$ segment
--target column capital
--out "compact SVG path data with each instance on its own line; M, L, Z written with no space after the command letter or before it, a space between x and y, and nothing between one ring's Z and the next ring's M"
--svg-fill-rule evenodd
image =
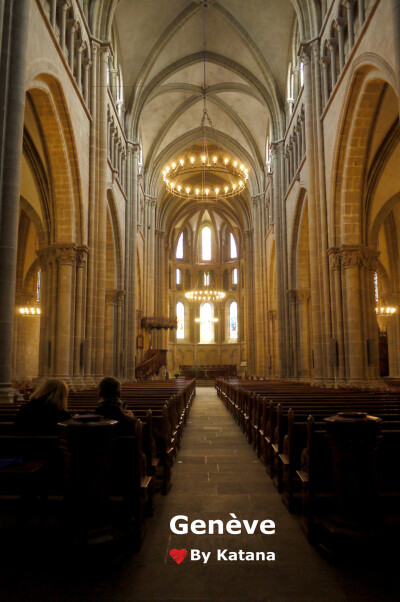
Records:
M345 269L347 268L359 266L371 271L375 271L376 270L379 252L364 246L365 245L343 245L340 250L341 254L341 267Z
M89 252L89 248L86 246L81 246L76 249L76 261L77 267L83 267L86 265L87 257Z
M327 41L327 45L329 49L331 52L335 50L338 44L338 40L335 38L329 38Z
M76 254L77 248L73 245L59 245L55 249L56 258L59 264L64 265L75 265L76 258Z
M347 20L342 17L337 17L334 21L333 23L335 28L339 31L343 30L347 22L345 21Z
M105 291L105 299L106 305L108 305L116 303L117 295L117 290L113 289L109 289Z
M327 69L330 63L330 57L324 55L320 57L320 64L322 65L323 69Z
M306 65L310 64L311 58L311 46L310 42L301 42L299 46L298 55L303 63L305 65Z
M310 289L297 289L296 294L297 292L297 299L299 303L300 304L306 302L310 299Z
M337 247L330 247L332 248L328 249L328 254L329 266L331 270L338 269L342 268L341 267L341 252L339 248Z

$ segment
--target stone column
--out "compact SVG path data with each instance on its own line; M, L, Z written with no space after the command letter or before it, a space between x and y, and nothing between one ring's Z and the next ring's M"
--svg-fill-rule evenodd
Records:
M55 354L55 376L69 382L72 371L72 367L70 363L70 352L74 337L73 321L71 319L71 315L73 307L73 273L75 266L75 258L76 250L74 245L62 245L60 246L55 246L55 254L57 265L58 274L57 283L57 300L56 323Z
M55 30L56 26L56 18L57 4L57 0L51 0L50 5L50 23L53 30Z
M69 30L68 49L68 61L70 68L73 74L74 68L74 63L75 37L75 33L78 27L78 22L75 20L69 20L69 24L70 28Z
M361 271L363 267L364 251L363 247L359 246L343 246L341 250L341 258L344 281L344 299L345 305L344 309L346 326L345 330L346 342L346 364L348 367L348 381L352 384L360 385L366 379L366 367L367 363L366 350L367 334L365 320L362 309L362 296L363 292L361 282Z
M247 354L247 366L248 374L255 375L255 345L254 314L252 309L252 305L254 300L254 283L253 272L254 260L253 239L254 229L245 231L245 262L246 266L245 275L246 299L246 331L245 335Z
M331 352L331 359L334 369L335 384L339 386L345 384L346 380L345 354L344 341L343 310L341 272L341 253L338 248L333 247L328 250L330 272L332 296L332 306L333 340L331 344L334 348Z
M60 35L60 45L63 53L65 54L66 46L66 38L67 20L66 18L68 9L70 6L70 0L66 0L62 5L61 12Z
M297 308L299 323L297 333L298 333L299 367L298 374L300 378L307 380L311 379L312 373L312 365L310 345L311 338L310 327L310 310L309 306L310 300L310 291L307 289L299 289L296 291L297 301Z
M109 50L108 46L103 46L100 51L99 72L100 76L99 86L98 119L98 188L97 202L98 206L97 251L97 288L96 311L96 340L95 373L96 379L100 380L103 376L104 370L104 330L105 308L106 232L107 186L107 74Z
M299 374L298 367L298 337L297 333L298 329L297 310L297 292L294 290L288 290L289 304L290 329L291 347L291 357L290 368L291 368L289 376L296 378L298 378Z
M85 293L86 277L86 267L88 247L79 247L76 252L76 276L75 299L75 304L76 308L75 315L74 365L73 369L74 381L75 385L83 385L82 372L82 352L83 334L85 331L86 297Z
M361 28L365 21L365 4L364 0L358 0L358 6L359 24L360 28Z
M316 151L318 147L313 125L314 111L312 92L311 50L309 46L304 45L301 50L304 69L304 92L307 156L308 186L308 207L310 254L310 268L313 329L314 379L317 383L323 379L323 353L321 323L321 306L319 274L320 260L318 249L318 203L316 185Z
M345 62L344 43L344 35L345 19L341 18L336 18L335 25L338 32L339 55L339 67L341 72L344 67Z
M354 44L354 0L346 0L345 5L346 3L347 15L348 36L349 44L349 49L351 50Z
M336 67L336 53L337 41L335 38L331 38L328 42L328 46L330 53L331 78L332 90L334 89L336 82L337 78Z
M81 40L77 41L77 59L76 78L77 84L80 91L83 92L82 83L82 55L84 48L84 47Z
M91 60L87 58L83 60L83 94L86 105L89 106L90 97L89 92L90 67L92 63Z
M117 298L117 290L107 290L105 297L105 321L104 354L104 376L114 376L115 374L114 365L116 357L115 356L115 310Z
M127 217L126 226L127 230L126 234L127 250L128 253L126 266L126 276L125 289L127 293L127 300L125 306L125 329L127 332L127 338L125 342L126 356L126 360L127 364L125 370L128 380L134 379L135 375L136 341L137 334L136 329L136 310L137 264L137 216L138 194L138 161L139 145L129 142L127 149L127 170L128 174L127 183L127 202L126 213Z
M124 290L116 290L116 317L115 340L115 358L116 376L120 379L122 376L122 368L121 370L122 358L122 319L124 306L125 292Z
M93 384L93 363L95 355L94 348L95 324L95 319L96 307L95 302L96 280L96 259L95 244L96 240L97 188L97 133L98 111L98 94L99 92L97 82L99 45L92 41L91 53L92 59L91 80L92 90L90 96L90 106L93 119L90 125L90 135L89 158L90 169L89 174L89 197L88 220L88 246L90 250L88 257L86 304L86 323L84 364L85 384L89 385Z
M328 101L329 97L329 87L328 70L328 66L331 60L327 57L321 57L320 61L322 66L323 91L323 97L324 107L325 107Z
M11 385L16 268L18 237L19 203L25 95L26 46L28 35L28 27L30 4L28 0L10 0L5 3L3 17L2 48L0 68L0 177L1 194L0 205L0 288L1 292L0 309L0 401L12 398L13 394Z

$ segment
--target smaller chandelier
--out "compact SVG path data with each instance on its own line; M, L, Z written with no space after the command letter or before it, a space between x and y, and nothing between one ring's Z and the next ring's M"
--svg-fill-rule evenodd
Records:
M204 302L209 301L218 302L223 300L226 296L225 292L216 290L210 290L205 289L199 290L189 291L185 293L185 297L190 301L199 302Z
M219 318L215 317L205 321L206 322L217 323L219 320ZM198 323L204 322L204 320L200 320L202 319L199 317L197 318L195 318L195 322Z
M20 307L19 310L19 314L23 316L38 316L42 313L39 307L35 307L31 306L32 307Z
M248 178L248 170L243 163L235 159L216 153L209 156L207 151L199 154L193 153L181 157L172 161L170 165L166 165L163 170L163 180L169 193L180 198L194 200L204 199L214 201L233 197L245 189Z
M377 315L378 316L385 317L389 317L396 313L397 309L396 307L384 306L376 306L375 310Z

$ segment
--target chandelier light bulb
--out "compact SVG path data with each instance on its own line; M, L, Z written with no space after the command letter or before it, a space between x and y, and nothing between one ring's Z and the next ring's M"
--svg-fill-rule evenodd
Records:
M234 189L232 190L236 190L237 186L236 184L233 184L232 188Z
M224 191L225 189L225 193L227 193L229 189L228 186L225 186Z
M234 161L233 165L235 166L233 167L237 167L238 164L237 161Z
M217 161L217 157L215 155L213 158L213 162L215 165Z
M229 161L228 158L225 158L224 161L225 165L227 165Z
M195 160L194 156L193 158L192 156L190 159L191 164L193 165Z
M200 192L200 191L197 187L196 189L195 193L196 191L196 196L198 196Z
M182 188L180 185L178 185L177 190L180 192Z
M206 159L207 158L203 155L201 158L202 162L205 163Z
M209 192L209 190L207 187L205 190L206 195L208 196Z
M172 164L172 169L175 169L176 165L176 164L174 161Z
M187 187L186 189L186 193L189 194L190 192L190 187Z
M215 192L218 196L219 190L219 188L216 188L215 191Z
M180 165L183 166L184 165L184 161L182 158L180 161Z

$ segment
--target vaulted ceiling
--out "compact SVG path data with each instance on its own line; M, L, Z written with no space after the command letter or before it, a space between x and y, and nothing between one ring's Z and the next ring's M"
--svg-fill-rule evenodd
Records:
M160 196L163 184L158 175L166 162L201 139L202 133L200 126L203 108L204 55L205 61L207 107L213 124L206 134L216 145L237 155L239 159L246 162L250 169L250 195L260 194L264 188L264 170L267 137L271 133L276 138L283 136L288 64L291 59L291 47L296 15L291 0L208 0L206 9L202 0L120 0L115 11L114 26L123 78L128 134L129 138L142 142L146 188L152 196ZM206 37L206 54L203 50L204 29Z

